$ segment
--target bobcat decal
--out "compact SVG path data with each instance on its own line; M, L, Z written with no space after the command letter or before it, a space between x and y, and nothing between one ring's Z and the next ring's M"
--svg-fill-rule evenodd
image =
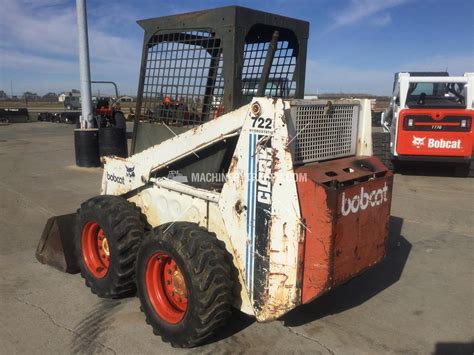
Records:
M126 165L126 176L130 178L134 178L135 176L135 171L134 173L135 166L131 167L127 167Z
M420 148L420 146L424 146L425 145L424 140L425 142L426 137L419 137L413 136L413 139L412 144L417 147L415 148Z

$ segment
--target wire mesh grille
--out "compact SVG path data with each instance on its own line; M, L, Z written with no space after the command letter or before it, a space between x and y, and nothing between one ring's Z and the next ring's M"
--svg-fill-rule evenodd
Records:
M189 31L191 32L156 33L149 42L147 55L140 114L140 118L145 120L164 123L174 126L190 126L199 125L222 112L224 89L223 66L223 59L221 41L209 31Z
M334 104L329 110L327 106L322 105L296 105L295 134L293 153L295 163L299 164L353 155L355 155L358 120L358 104Z
M296 83L293 79L296 63L296 58L293 48L290 47L288 41L278 41L277 46L270 71L269 79L265 89L265 96L281 97L285 98L294 97L296 88ZM242 91L244 96L251 98L256 95L258 88L270 42L260 42L258 43L246 43L244 49L244 62L242 72Z

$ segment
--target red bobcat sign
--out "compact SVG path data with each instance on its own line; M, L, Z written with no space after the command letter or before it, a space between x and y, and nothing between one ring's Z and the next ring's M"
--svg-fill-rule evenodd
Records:
M470 157L473 149L473 134L471 126L472 119L472 115L469 111L448 109L439 110L419 109L405 109L400 112L398 123L397 141L396 150L399 155L449 156L458 157ZM463 121L467 123L463 128Z

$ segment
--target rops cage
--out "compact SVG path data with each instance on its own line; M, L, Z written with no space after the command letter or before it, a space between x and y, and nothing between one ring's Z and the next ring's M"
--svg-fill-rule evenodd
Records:
M172 136L246 104L255 96L269 96L287 98L304 98L306 55L309 23L299 20L236 6L215 9L138 21L145 31L132 148L133 153L139 152Z

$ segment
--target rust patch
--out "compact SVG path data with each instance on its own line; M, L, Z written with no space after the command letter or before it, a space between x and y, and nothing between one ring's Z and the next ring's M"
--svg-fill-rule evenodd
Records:
M332 101L327 101L327 102L324 108L324 113L322 114L326 115L330 115L332 112L332 110L333 106Z
M284 151L288 153L292 153L290 151L290 138L288 137L287 136L286 141L284 145Z
M237 165L238 161L238 157L235 155L234 155L231 160L231 163L229 167L229 174L231 174L233 172Z
M280 159L277 157L278 151L276 148L272 149L272 156L271 167L272 179L272 183L273 183L275 178L274 175L274 174L280 170Z
M242 188L245 182L245 178L244 174L239 174L238 178L239 188Z
M259 117L261 114L261 107L257 100L256 102L255 102L252 104L251 109L252 114L256 117Z
M303 217L309 229L304 240L304 258L299 252L299 257L304 259L301 302L306 303L351 278L382 260L386 250L379 245L385 245L387 234L386 226L388 222L390 211L390 199L383 204L355 211L349 214L342 214L342 200L348 201L361 194L362 188L366 194L385 186L389 186L389 199L391 195L392 178L391 173L379 166L377 161L371 158L358 158L343 159L322 163L317 166L307 166L296 169L296 173L307 173L309 179L305 182L297 182L298 194ZM326 175L328 171L338 172L336 178ZM353 171L347 171L346 167L351 167ZM374 175L374 171L382 176ZM331 179L335 183L328 184Z
M236 213L240 215L241 213L247 209L248 208L244 205L242 203L239 199L235 204L234 207L234 211L235 209Z
M273 273L269 273L269 277L276 276L281 276L285 278L281 281L279 282L282 284L286 283L286 281L287 281L289 277L284 273L275 272Z

